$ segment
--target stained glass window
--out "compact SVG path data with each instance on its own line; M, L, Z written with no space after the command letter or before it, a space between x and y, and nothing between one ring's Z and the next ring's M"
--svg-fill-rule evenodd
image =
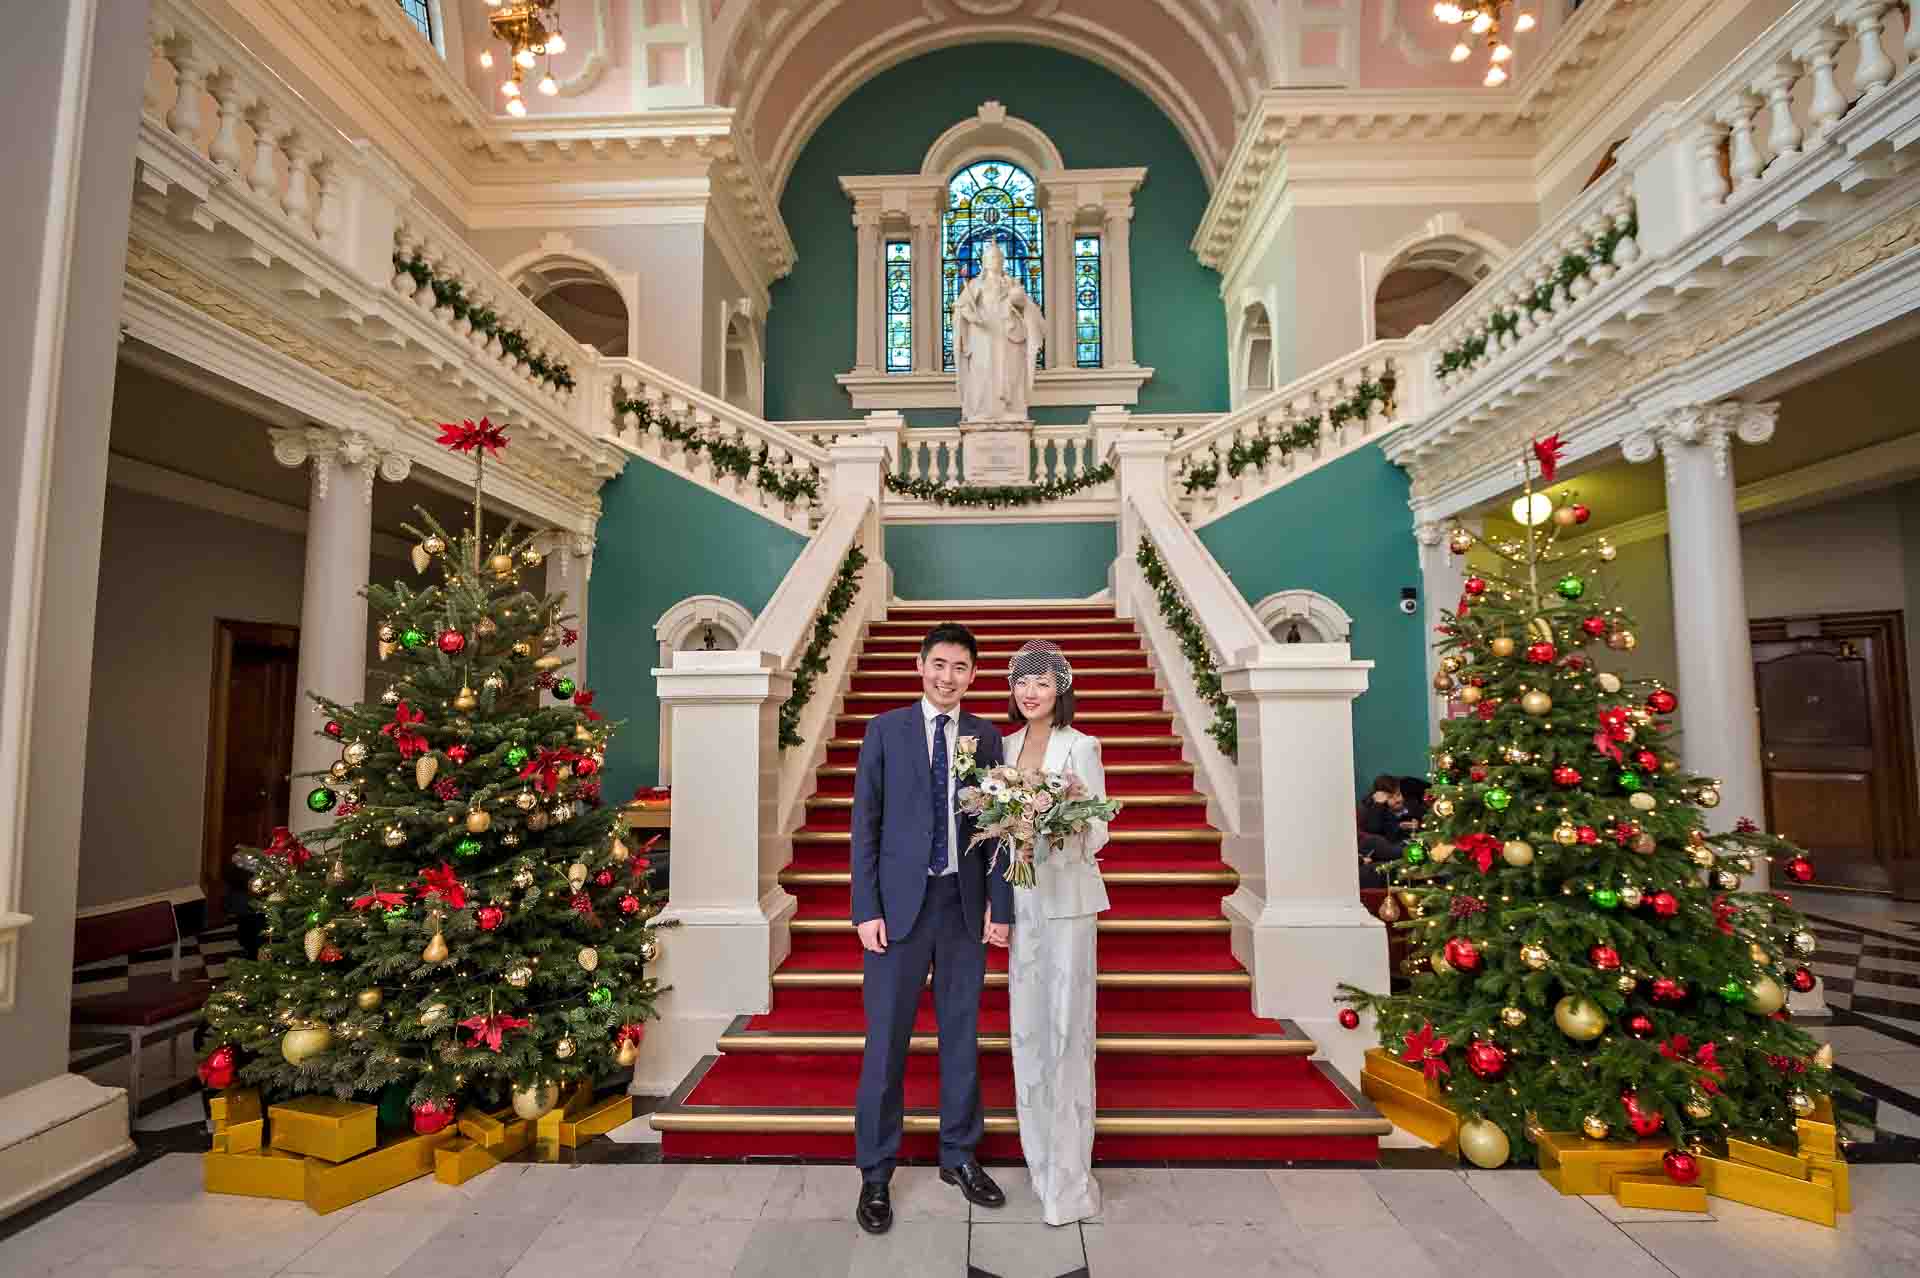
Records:
M999 242L1005 255L1008 273L1021 283L1034 302L1044 304L1044 235L1034 179L1024 170L1006 161L984 160L967 166L952 177L949 184L949 206L942 219L942 370L955 369L952 309L961 289L978 273L987 244Z
M404 14L430 43L433 39L432 20L428 0L397 0Z
M1102 364L1102 307L1101 238L1096 235L1079 235L1074 240L1075 363L1080 368L1099 368Z
M913 315L912 246L909 240L889 240L885 246L885 368L888 373L912 372L913 364Z

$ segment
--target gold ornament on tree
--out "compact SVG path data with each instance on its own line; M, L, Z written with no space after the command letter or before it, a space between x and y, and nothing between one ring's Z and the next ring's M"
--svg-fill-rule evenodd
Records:
M1790 1107L1796 1116L1804 1118L1809 1116L1814 1112L1816 1105L1812 1098L1803 1091L1796 1090L1789 1094L1788 1101Z
M358 992L355 997L356 1006L363 1011L372 1011L381 1007L384 999L383 991L377 987L369 987Z
M599 956L596 948L588 946L580 949L577 958L580 967L587 972L592 972L596 970L599 964Z
M1545 715L1551 711L1553 704L1551 697L1543 691L1533 689L1524 694L1521 700L1521 706L1524 712L1537 717Z
M1761 1015L1770 1015L1784 1006L1786 1000L1785 991L1771 976L1760 974L1748 986L1749 997L1746 1005L1748 1011Z
M530 1121L536 1120L553 1110L558 1102L559 1089L557 1083L545 1082L524 1087L516 1086L511 1091L511 1105L517 1117Z
M614 1060L617 1065L624 1068L632 1066L637 1059L638 1052L637 1045L631 1036L623 1035L615 1052Z
M438 756L428 752L415 759L414 772L417 788L424 791L433 783L439 768Z
M1587 1137L1594 1140L1605 1140L1609 1134L1611 1129L1609 1123L1603 1118L1597 1114L1589 1114L1582 1121L1582 1131Z
M1607 1019L1603 1011L1593 1002L1575 995L1566 995L1555 1005L1555 1023L1567 1037L1579 1042L1587 1042L1599 1037L1607 1028Z
M1521 868L1532 864L1535 855L1533 847L1523 840L1509 840L1502 847L1502 859L1510 866Z
M474 808L469 811L465 819L465 827L470 833L477 834L484 833L491 827L492 821L490 814L479 808Z
M576 1040L569 1036L565 1036L558 1040L555 1046L556 1057L563 1060L572 1058L577 1050Z
M531 967L525 964L517 964L506 971L505 978L509 984L515 988L525 988L530 982L532 978L532 972Z
M1516 648L1516 641L1510 636L1501 635L1491 640L1489 646L1493 655L1500 658L1508 658L1512 656Z
M1510 1142L1504 1130L1493 1122L1483 1119L1473 1119L1461 1124L1458 1133L1459 1150L1475 1165L1487 1169L1498 1168L1506 1163L1510 1155Z
M1510 1028L1521 1028L1526 1022L1529 1016L1524 1010L1516 1006L1506 1006L1500 1013L1502 1023Z
M464 684L453 700L453 708L462 713L467 713L477 708L478 702L477 696L473 689Z
M1384 897L1376 912L1378 918L1382 921L1388 923L1397 922L1401 917L1401 910L1392 893L1388 892Z
M1532 942L1521 946L1520 956L1524 965L1533 970L1544 970L1551 962L1551 954L1545 945L1537 942Z
M1445 841L1441 841L1433 845L1428 851L1429 859L1436 864L1445 864L1451 859L1456 849L1454 845Z
M291 1028L282 1036L281 1045L282 1055L288 1063L296 1066L328 1050L332 1044L332 1032L326 1025L311 1023Z
M447 1004L435 1002L423 1009L418 1018L422 1027L433 1028L446 1018L448 1014Z
M323 928L317 927L307 929L303 938L303 947L308 961L317 961L326 943L326 934Z
M331 886L341 886L347 882L348 872L343 859L336 857L330 866L326 882Z
M436 928L435 932L422 953L423 961L436 964L445 961L449 954L449 949L442 933Z
M657 961L661 953L661 946L656 934L650 931L643 938L637 948L637 952L643 963L651 964Z

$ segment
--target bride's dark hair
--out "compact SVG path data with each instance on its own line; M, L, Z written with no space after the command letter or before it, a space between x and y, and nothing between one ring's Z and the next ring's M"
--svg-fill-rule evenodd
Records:
M1014 725L1024 725L1027 721L1011 689L1019 678L1044 674L1052 674L1056 692L1056 700L1053 712L1053 727L1069 726L1074 718L1075 700L1071 665L1057 645L1045 640L1034 640L1023 645L1010 662L1008 674L1010 688L1009 717Z

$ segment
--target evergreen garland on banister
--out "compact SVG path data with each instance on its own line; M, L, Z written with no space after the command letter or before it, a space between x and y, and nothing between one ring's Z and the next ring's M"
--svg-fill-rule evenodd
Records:
M764 441L757 447L700 432L697 428L675 421L670 415L654 411L644 400L621 396L613 405L616 415L634 414L638 432L643 434L656 427L664 438L676 442L692 453L706 453L716 472L752 479L756 486L788 506L805 497L810 504L820 499L819 473L812 468L783 470L770 462L770 446Z
M946 484L929 478L909 479L890 473L883 479L888 491L941 505L992 508L1029 506L1063 499L1113 480L1116 472L1110 463L1104 463L1073 477L1034 485L977 486L964 484Z
M813 636L795 669L792 692L779 711L779 745L782 750L804 743L797 729L801 712L812 697L816 677L827 670L829 652L838 624L857 596L859 576L867 561L864 551L857 544L846 554L814 625Z
M1236 478L1248 468L1262 468L1276 449L1283 458L1295 451L1312 448L1320 441L1323 418L1317 413L1272 433L1263 428L1254 438L1235 441L1229 448L1224 464L1229 477ZM1395 410L1396 377L1389 367L1378 381L1362 381L1351 396L1331 407L1324 421L1336 429L1353 420L1367 421L1377 403L1390 417ZM1222 463L1216 451L1208 451L1206 461L1185 461L1179 480L1186 494L1217 487Z
M470 321L475 331L496 339L502 350L525 363L529 372L536 380L562 390L572 389L575 385L569 365L562 361L531 353L531 343L525 333L504 323L495 310L472 303L466 296L460 281L439 274L420 256L404 257L395 252L392 259L396 274L404 273L411 277L417 287L431 287L437 306L449 308L457 319L464 318Z
M1161 615L1177 638L1188 661L1197 690L1213 709L1214 717L1207 729L1208 734L1228 757L1237 759L1237 711L1223 690L1215 661L1203 630L1168 573L1149 537L1142 535L1136 557L1148 584L1154 589Z

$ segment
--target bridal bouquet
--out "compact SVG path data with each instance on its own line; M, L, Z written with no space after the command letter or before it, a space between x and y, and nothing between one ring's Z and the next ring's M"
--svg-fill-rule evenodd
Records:
M1080 779L1072 775L1003 764L982 770L976 762L977 738L962 736L956 742L954 769L960 788L955 796L960 811L975 818L978 830L968 845L995 844L1008 850L1005 878L1016 887L1034 887L1036 862L1045 856L1038 849L1043 839L1049 852L1060 848L1068 838L1085 832L1094 820L1110 821L1122 810L1119 802L1094 796Z

